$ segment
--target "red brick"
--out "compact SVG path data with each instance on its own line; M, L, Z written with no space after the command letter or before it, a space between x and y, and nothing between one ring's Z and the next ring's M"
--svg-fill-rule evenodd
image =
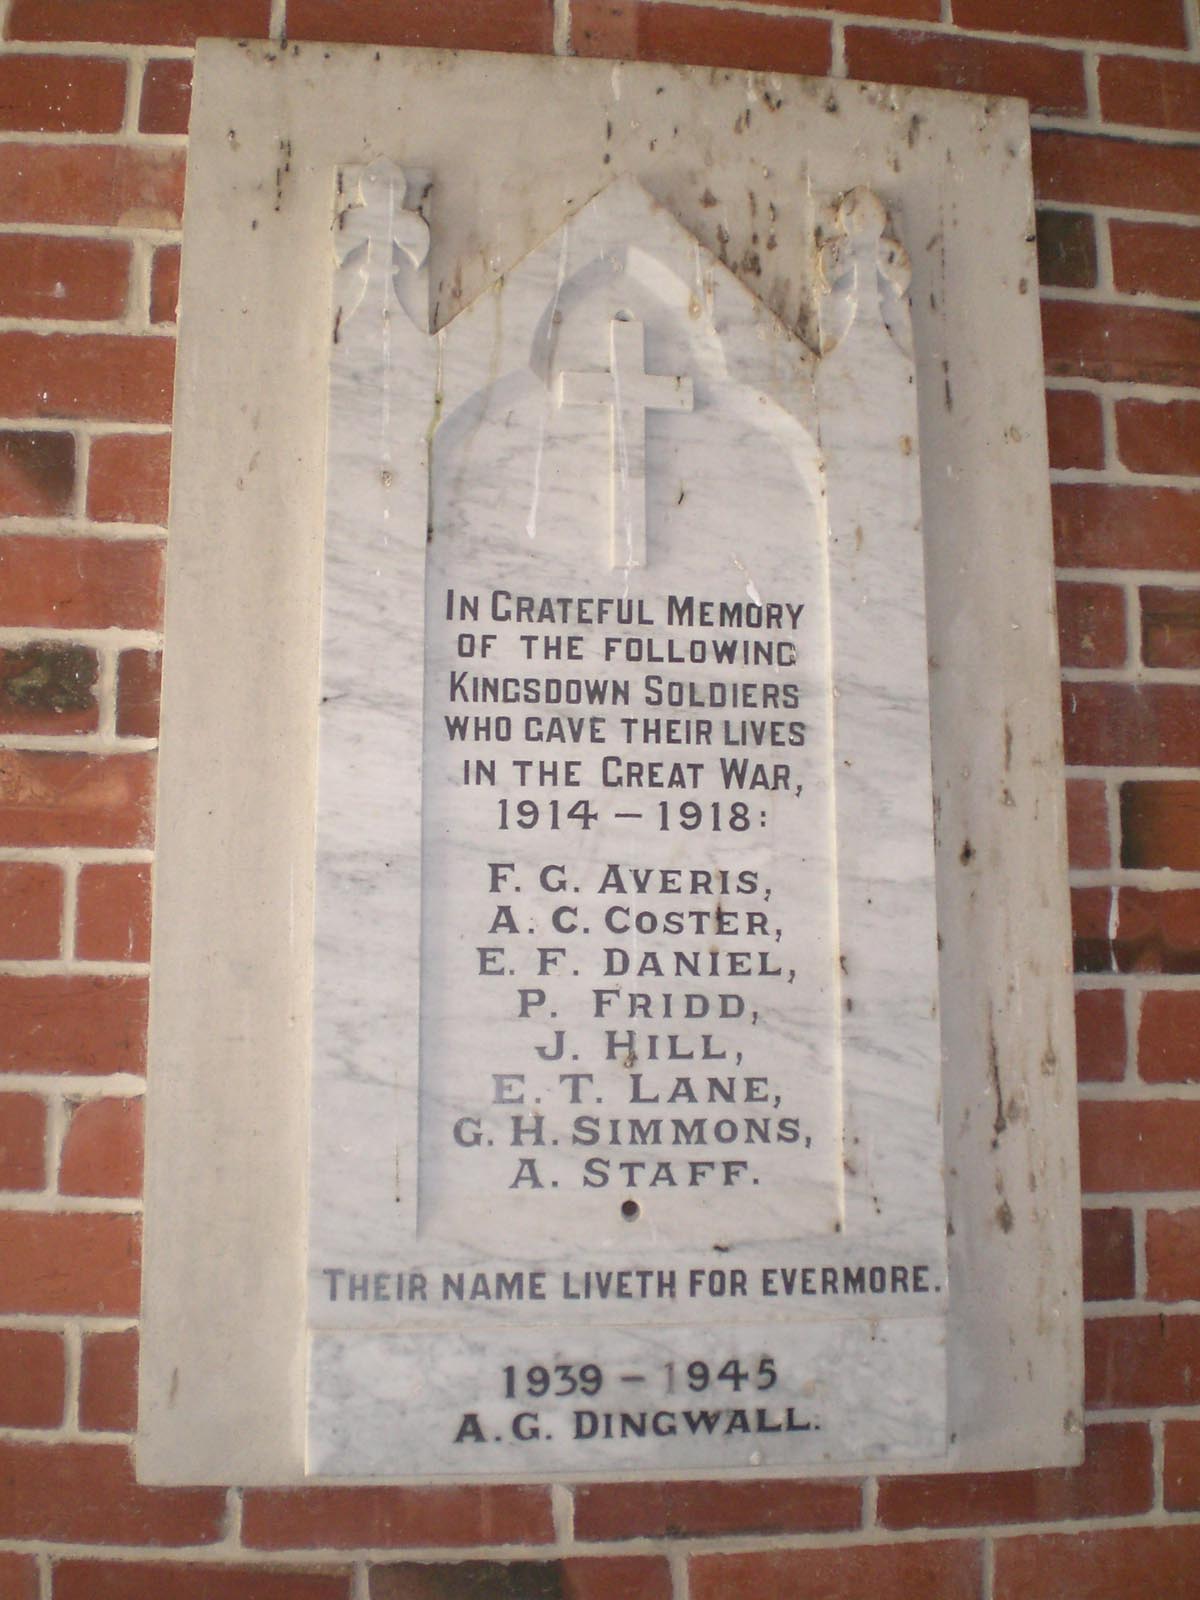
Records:
M451 1487L404 1489L371 1486L366 1488L311 1488L245 1491L242 1542L248 1547L280 1549L322 1546L340 1549L418 1545L461 1547L477 1544L546 1543L554 1537L548 1490L505 1486L479 1488Z
M1144 780L1122 784L1120 791L1121 832L1121 865L1127 868L1200 870L1200 782Z
M0 1093L0 1190L37 1191L45 1185L45 1140L47 1116L46 1103L39 1095Z
M1193 570L1200 564L1200 494L1171 488L1129 487L1082 484L1055 484L1051 487L1056 558L1060 565Z
M165 246L156 250L153 257L151 273L151 294L150 317L153 324L174 323L177 317L180 269L180 250L178 246Z
M1077 390L1049 390L1046 395L1050 464L1056 470L1088 469L1101 470L1105 463L1105 450L1102 409L1099 396L1093 392Z
M77 845L120 848L148 846L152 841L152 813L154 786L154 753L87 755L64 752L34 752L0 749L0 835L8 845L31 846Z
M1200 211L1200 146L1164 144L1054 130L1038 130L1033 134L1033 166L1036 197L1046 202L1089 204L1184 213Z
M0 1441L0 1537L94 1542L101 1544L154 1544L166 1546L209 1543L221 1538L226 1494L220 1488L178 1489L145 1488L136 1483L130 1452L120 1444L17 1444Z
M1181 385L1200 384L1200 317L1167 309L1109 305L1082 300L1043 300L1041 308L1046 371L1052 376L1089 377L1104 381L1125 381ZM1118 421L1124 405L1146 406L1147 401L1118 404ZM1150 467L1143 470L1200 470L1193 468ZM1126 465L1134 465L1122 451Z
M131 247L122 241L30 235L0 235L0 315L23 318L101 320L119 318L125 310Z
M669 1566L663 1557L639 1556L571 1557L553 1561L396 1562L372 1567L370 1575L370 1600L671 1600L674 1590Z
M58 975L36 977L0 975L0 1013L6 1020L0 1039L0 1071L79 1073L143 1072L145 1060L146 980L141 977Z
M550 52L553 42L553 16L550 0L408 0L401 6L380 6L376 0L290 0L286 22L290 39L538 53Z
M98 727L99 710L95 695L99 664L95 650L71 643L40 641L8 649L0 647L0 733L54 734L88 732Z
M1176 1211L1150 1210L1146 1220L1146 1253L1148 1276L1148 1297L1155 1300L1172 1301L1200 1299L1200 1209L1193 1208Z
M1139 594L1142 620L1142 658L1146 665L1156 667L1193 669L1200 666L1200 589L1179 589L1160 587L1142 587Z
M831 27L823 20L757 12L727 12L698 6L643 4L636 0L575 0L572 10L572 43L580 56L615 56L646 61L682 62L731 68L804 73L826 73L831 61Z
M114 434L95 439L91 448L87 490L87 510L90 517L100 522L121 521L165 525L167 517L171 452L171 435Z
M1124 591L1117 586L1094 583L1063 582L1057 585L1058 627L1063 667L1110 667L1124 664L1127 654Z
M193 46L198 36L265 37L269 28L270 0L90 0L82 7L77 0L12 0L6 36L15 40L76 41Z
M1114 1207L1099 1209L1085 1208L1082 1213L1083 1271L1084 1298L1090 1302L1133 1298L1135 1291L1135 1248L1133 1215L1126 1207Z
M797 1482L776 1480L761 1482L626 1483L582 1485L575 1489L575 1530L582 1539L619 1539L841 1531L861 1525L861 1492L857 1483Z
M1157 60L1145 57L1101 56L1099 66L1101 113L1106 121L1155 126L1181 131L1200 131L1200 65L1186 62Z
M1039 280L1043 286L1082 288L1094 287L1098 280L1098 264L1095 225L1091 214L1042 208L1036 212L1037 249Z
M1064 687L1064 733L1067 764L1194 766L1200 744L1200 689L1190 685L1075 682Z
M1114 891L1101 887L1073 888L1070 894L1072 919L1074 970L1080 973L1102 973L1117 970L1110 932L1110 921Z
M129 1214L0 1212L0 1257L5 1263L0 1279L0 1313L133 1316L138 1310L140 1267L140 1220ZM4 1507L3 1474L0 1470L0 1507ZM7 1532L0 1522L0 1538Z
M170 421L175 346L173 338L161 335L0 333L0 409L11 415L62 418L88 418L153 423Z
M1200 1404L1200 1317L1184 1315L1159 1315L1096 1318L1085 1322L1085 1394L1087 1405L1098 1409Z
M141 132L165 134L187 134L189 121L192 80L192 61L185 59L150 60L145 69L139 112L138 126Z
M1200 1548L1200 1527L1159 1527L1096 1531L1092 1530L1015 1538L999 1542L996 1550L993 1600L1194 1600Z
M25 1428L48 1428L60 1425L64 1415L66 1374L63 1341L60 1334L48 1331L25 1329L0 1329L0 1426Z
M1162 223L1134 222L1113 218L1108 221L1115 287L1125 293L1147 292L1167 297L1200 300L1200 227Z
M1147 1425L1131 1424L1088 1428L1085 1439L1085 1461L1077 1468L883 1478L878 1489L878 1519L882 1526L895 1529L964 1527L1001 1523L1066 1520L1080 1517L1127 1516L1151 1509L1153 1498L1152 1443Z
M1180 0L953 0L952 15L957 26L1047 36L1066 36L1168 47L1185 47L1188 41Z
M692 1557L690 1565L690 1600L863 1600L864 1595L879 1600L978 1600L982 1593L981 1547L974 1541L946 1541L800 1550L753 1551Z
M71 1559L54 1562L54 1600L350 1600L351 1578L349 1569L324 1569L179 1563L103 1562Z
M1200 475L1200 401L1180 400L1161 402L1143 399L1120 400L1116 405L1117 453L1120 461L1132 471L1161 474ZM1194 320L1200 330L1200 316Z
M1170 1191L1200 1186L1200 1102L1174 1100L1152 1101L1104 1101L1083 1101L1079 1107L1081 1182L1086 1193Z
M62 873L58 867L44 863L0 861L0 959L9 960L51 959L59 955L63 889Z
M1200 1082L1200 992L1193 990L1154 990L1145 994L1142 1003L1137 1045L1139 1072L1143 1081L1154 1083L1183 1082Z
M1164 1505L1168 1511L1185 1511L1200 1510L1200 1421L1180 1420L1166 1420L1164 1428Z
M989 95L1015 95L1029 100L1032 110L1055 114L1083 113L1088 106L1082 54L1074 51L944 34L906 32L850 26L845 35L847 74L850 78L922 86Z
M1118 924L1115 944L1117 961L1122 971L1160 972L1172 974L1200 973L1200 890L1158 891L1128 888L1120 891Z
M86 960L121 961L148 961L150 956L151 870L148 863L85 864L80 870L78 884L78 917L76 933L76 956Z
M82 1430L132 1432L137 1424L138 1333L136 1327L117 1331L84 1333L80 1373L79 1422Z
M1119 1081L1125 1076L1127 1045L1123 993L1119 990L1089 990L1079 990L1075 997L1075 1016L1078 1077L1082 1081Z
M181 150L108 145L88 146L0 144L0 222L66 223L84 225L178 228L182 214L185 156Z
M143 1107L141 1098L101 1098L83 1101L74 1110L67 1131L61 1158L58 1187L61 1194L101 1197L136 1198L141 1194L143 1158Z
M0 1600L37 1600L41 1592L38 1566L35 1557L0 1551Z
M0 516L52 516L71 510L75 479L75 441L71 434L64 431L41 432L3 429L0 433Z
M0 539L0 625L98 629L111 627L149 629L161 624L163 547L159 541L144 540L69 539L51 536L21 535Z
M1106 789L1104 783L1098 780L1072 779L1066 785L1069 861L1072 868L1102 868L1111 865L1112 853L1109 838Z
M117 733L123 736L157 737L159 725L159 706L161 683L161 652L155 651L131 650L122 652L119 658L117 688Z
M10 54L0 58L0 130L51 133L107 133L120 131L124 116L126 74L125 63L110 59L28 54Z

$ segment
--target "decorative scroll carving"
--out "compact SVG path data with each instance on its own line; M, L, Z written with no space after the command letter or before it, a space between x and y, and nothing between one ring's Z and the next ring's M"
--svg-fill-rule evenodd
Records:
M898 346L906 355L911 353L911 330L907 298L912 268L906 251L895 238L888 236L889 218L885 206L871 190L859 186L844 196L837 210L837 221L841 232L821 245L819 256L822 285L825 291L821 311L822 348L826 352L842 342L856 322L881 319Z
M420 175L408 174L391 160L379 158L361 171L353 198L338 218L334 243L340 279L336 296L338 335L365 301L387 316L393 302L403 309L423 333L429 329L426 263L429 250L429 225L419 209L430 188Z

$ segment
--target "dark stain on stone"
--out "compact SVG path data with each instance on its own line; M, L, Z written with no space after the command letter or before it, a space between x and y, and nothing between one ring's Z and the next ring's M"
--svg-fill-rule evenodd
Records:
M1048 286L1075 288L1093 288L1098 283L1097 249L1094 224L1090 214L1066 211L1042 210L1037 213L1036 232L1038 268L1041 284Z
M94 700L93 691L98 672L97 659L94 651L78 645L31 645L15 650L0 652L0 677L4 699L28 711L60 713L90 709Z
M6 509L18 515L53 515L70 509L75 485L75 439L69 432L47 431L32 432L4 430L0 434L0 485Z
M962 865L966 866L972 861L976 853L969 839L966 839L960 852L959 860Z

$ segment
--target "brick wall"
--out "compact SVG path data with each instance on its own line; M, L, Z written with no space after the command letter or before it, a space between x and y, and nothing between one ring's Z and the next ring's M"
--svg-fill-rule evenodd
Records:
M1200 21L1195 0L858 0L795 6L783 0L446 0L0 0L0 1600L439 1600L507 1595L519 1600L851 1600L1179 1600L1200 1595ZM1026 96L1032 103L1061 631L1076 944L1087 1327L1087 1455L1080 1469L942 1478L562 1489L148 1489L134 1481L141 1130L157 679L177 271L192 43L197 34L283 35L288 37L561 52L841 75Z

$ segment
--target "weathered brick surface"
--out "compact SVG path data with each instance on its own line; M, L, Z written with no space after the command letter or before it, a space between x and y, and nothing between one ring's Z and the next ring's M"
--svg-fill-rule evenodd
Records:
M1149 1298L1167 1301L1200 1299L1200 1208L1192 1207L1174 1211L1151 1210L1146 1215L1146 1257Z
M1119 1081L1125 1074L1127 1043L1123 994L1119 990L1089 989L1076 992L1075 1015L1078 1075L1081 1081Z
M148 62L144 73L138 120L139 131L162 134L185 134L188 128L192 80L192 62L186 59L168 58Z
M878 1519L883 1526L896 1529L959 1527L1034 1521L1054 1521L1093 1516L1126 1516L1149 1510L1153 1499L1152 1443L1148 1427L1140 1423L1092 1427L1086 1433L1084 1463L1078 1468L882 1478L878 1490Z
M1161 990L1148 992L1143 998L1138 1035L1138 1068L1140 1077L1146 1082L1200 1082L1200 992L1193 990Z
M1128 306L1115 307L1082 300L1048 300L1041 305L1046 373L1060 377L1088 377L1099 380L1194 386L1200 383L1200 319L1188 313L1169 309ZM1121 460L1134 471L1186 471L1187 467L1141 467L1121 449ZM1159 413L1158 424L1169 428L1169 418ZM1121 402L1122 408L1136 402Z
M1090 0L953 0L953 20L962 27L1018 32L1041 36L1069 36L1091 40L1105 40L1182 48L1187 42L1181 0Z
M481 1488L308 1488L284 1490L247 1490L243 1514L243 1542L249 1546L267 1549L303 1548L310 1545L344 1549L362 1546L384 1548L422 1545L460 1547L481 1544L545 1543L554 1537L549 1497L546 1489L502 1486Z
M1085 1384L1087 1405L1096 1409L1144 1407L1163 1405L1191 1406L1200 1402L1200 1317L1184 1315L1142 1316L1101 1318L1085 1323Z
M0 1426L18 1428L52 1428L62 1423L65 1407L66 1379L65 1351L61 1334L44 1329L0 1329Z
M1139 592L1142 621L1142 658L1147 666L1189 669L1200 667L1200 589L1157 586L1142 586Z
M1113 218L1109 224L1114 281L1118 290L1128 293L1146 292L1169 297L1200 300L1200 227L1171 223L1137 222Z
M150 955L151 867L144 863L102 863L82 866L78 875L77 896L76 954L82 959L108 961L147 961Z
M74 437L67 431L0 430L0 516L54 516L70 510L74 495L76 450Z
M1144 144L1129 138L1088 135L1058 130L1036 130L1033 140L1035 192L1039 200L1060 204L1091 204L1176 213L1194 213L1200 210L1200 147L1189 145Z
M189 46L202 36L266 36L270 15L270 0L89 0L82 7L77 0L11 0L7 29L8 38L35 40L85 40L100 42Z
M143 1101L139 1098L126 1099L103 1097L81 1102L73 1109L65 1136L60 1163L58 1188L62 1194L95 1197L136 1198L141 1194L143 1153Z
M932 86L954 91L996 95L1016 95L1029 100L1032 109L1061 116L1085 112L1087 100L1082 54L1058 48L931 33L902 32L853 26L846 29L845 44L848 76L877 82Z
M0 1552L0 1595L5 1600L40 1600L40 1580L37 1561L34 1556L8 1552Z
M1168 475L1200 475L1200 401L1190 400L1159 401L1139 399L1120 400L1116 406L1117 452L1120 462L1132 472ZM1174 376L1149 381L1195 383L1197 373L1181 370ZM1200 328L1200 316L1192 319Z
M0 222L64 223L83 225L172 228L179 226L182 212L185 159L181 151L114 144L69 145L0 144Z
M1141 780L1122 784L1120 788L1121 842L1121 863L1124 867L1145 869L1168 868L1179 870L1200 870L1200 782L1193 780Z
M94 418L113 421L161 423L170 421L175 344L170 337L101 333L79 334L0 332L0 410L14 416L63 419Z
M0 1037L0 1071L76 1073L140 1072L144 1069L147 986L145 978L80 975L23 976L0 975L0 1002L7 1025Z
M131 250L126 241L14 234L0 236L0 316L57 320L113 320L125 311Z
M1127 1207L1089 1208L1082 1212L1083 1278L1084 1298L1090 1301L1131 1299L1136 1289L1134 1226L1133 1214Z
M117 732L124 736L157 737L159 725L159 704L161 685L161 653L157 651L126 650L119 657L117 687Z
M1200 130L1200 63L1171 60L1167 61L1135 56L1103 56L1099 64L1101 111L1106 121L1145 124L1183 131Z
M150 320L156 324L171 323L176 320L178 299L181 253L178 246L164 246L155 251L152 264Z
M63 899L63 877L61 869L49 863L0 861L0 960L52 959L60 953Z
M270 1567L240 1565L232 1562L211 1563L72 1560L56 1562L54 1572L54 1600L351 1600L351 1573L345 1568Z
M28 1191L41 1189L45 1182L45 1149L47 1118L47 1104L41 1096L33 1094L0 1092L0 1190Z
M369 1600L619 1600L671 1600L674 1592L669 1566L661 1556L616 1556L607 1558L575 1557L552 1562L516 1561L509 1563L482 1561L386 1564L371 1569Z
M475 0L409 0L403 5L381 6L374 0L290 0L288 11L289 38L298 39L538 53L551 50L553 36L553 17L550 0L509 0L503 5L481 5Z
M162 545L152 540L127 541L24 535L0 539L0 625L57 628L155 628L161 620L163 577Z
M1169 1511L1200 1511L1200 1421L1180 1419L1166 1421L1164 1429L1164 1504Z
M586 56L612 56L657 61L689 61L696 64L802 73L825 73L830 65L831 35L827 22L811 17L796 17L778 13L733 13L699 6L648 4L635 0L577 0L573 7L572 39L576 53Z
M1190 685L1074 682L1064 688L1064 737L1068 764L1192 766L1200 732L1200 689Z
M166 524L168 504L171 440L168 434L111 434L96 440L92 445L87 490L87 513L97 521Z
M137 1383L138 1333L136 1327L122 1330L86 1333L82 1343L79 1398L79 1426L84 1431L132 1432L137 1422Z
M583 1485L575 1493L575 1525L578 1538L599 1539L841 1531L858 1526L862 1518L861 1491L856 1483L774 1481L757 1482L633 1483Z
M67 845L111 847L147 846L152 842L151 812L154 782L154 755L140 753L100 755L0 749L0 830L10 845L44 846Z
M982 1600L982 1558L979 1544L968 1539L883 1545L694 1556L690 1563L690 1600L859 1600L869 1595L872 1600L911 1600L927 1596L943 1600Z
M167 1489L144 1487L136 1482L130 1453L122 1444L18 1444L0 1441L0 1537L82 1541L99 1544L200 1545L220 1538L226 1496L220 1489Z
M76 58L54 54L0 55L0 131L31 131L45 133L111 133L120 129L124 114L127 70L123 61L100 58Z
M1102 667L1123 665L1127 654L1124 591L1115 585L1070 582L1058 584L1057 593L1058 625L1062 665L1068 667Z
M1188 1189L1200 1186L1200 1101L1084 1101L1080 1107L1080 1149L1081 1179L1085 1192L1097 1193Z
M1098 280L1098 260L1095 224L1090 213L1040 208L1036 218L1039 281L1044 286L1079 288L1093 288Z
M1129 1529L1116 1532L1090 1530L1006 1539L996 1546L994 1600L1092 1600L1150 1600L1194 1600L1196 1575L1200 1567L1200 1526Z
M1087 390L1049 390L1046 397L1050 465L1057 470L1083 469L1097 471L1105 465L1105 448L1101 402L1098 395Z
M1200 552L1200 492L1175 488L1095 484L1055 484L1051 490L1056 557L1062 566L1098 566L1122 568L1157 568L1182 571L1194 569Z
M6 1269L0 1276L0 1314L18 1313L133 1316L138 1310L140 1267L140 1227L138 1218L124 1213L52 1213L0 1211L0 1256ZM10 1534L0 1518L0 1538ZM0 1487L5 1482L0 1470Z

